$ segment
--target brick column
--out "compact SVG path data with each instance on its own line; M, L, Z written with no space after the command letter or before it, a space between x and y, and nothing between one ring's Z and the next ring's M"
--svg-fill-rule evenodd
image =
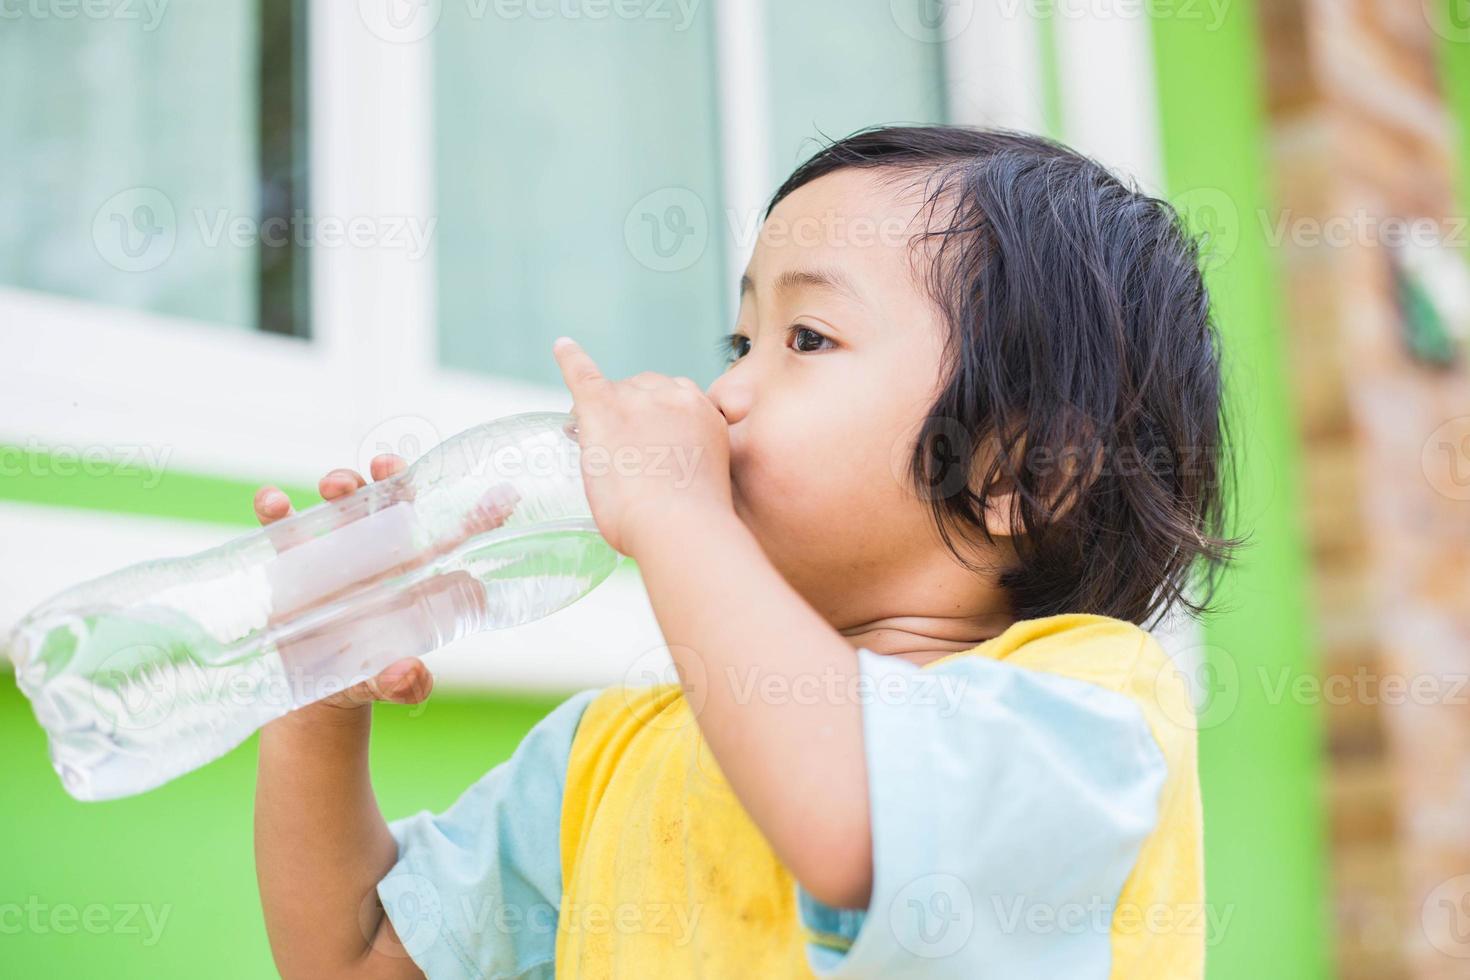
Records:
M1456 132L1436 73L1437 38L1419 0L1267 0L1259 5L1267 60L1277 211L1260 217L1268 236L1284 235L1277 249L1288 293L1291 366L1306 457L1303 468L1329 741L1329 796L1339 975L1347 980L1470 977L1470 907L1470 850L1470 691L1460 689L1455 677L1470 674L1470 504L1450 481L1447 436L1470 432L1445 422L1470 415L1470 382L1465 351L1450 369L1418 362L1409 354L1382 232L1393 230L1384 219L1445 218L1461 213L1454 194Z

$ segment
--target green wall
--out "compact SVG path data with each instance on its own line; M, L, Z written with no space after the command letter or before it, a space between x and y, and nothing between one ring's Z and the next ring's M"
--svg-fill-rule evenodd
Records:
M1066 123L1062 92L1060 59L1055 17L1042 17L1037 20L1037 31L1038 61L1040 72L1042 115L1047 137L1065 141Z
M1208 18L1157 15L1153 23L1167 180L1171 198L1214 208L1215 215L1194 214L1216 229L1218 253L1209 277L1226 354L1231 418L1238 442L1239 487L1237 529L1254 533L1224 591L1222 612L1204 622L1214 699L1202 717L1199 748L1206 825L1207 900L1217 913L1232 915L1223 938L1209 949L1210 980L1270 976L1309 980L1330 975L1330 938L1322 792L1322 727L1316 708L1272 697L1262 678L1316 673L1297 462L1300 456L1288 387L1281 285L1256 214L1271 205L1262 67L1254 2L1231 4L1226 19L1213 31Z
M0 670L0 744L6 747L6 768L0 787L0 825L6 832L5 858L0 867L0 976L157 980L166 977L254 980L275 976L260 910L254 866L252 829L257 735L214 763L142 796L100 803L80 803L65 794L47 759L45 738L8 670ZM440 812L481 775L509 756L529 728L557 702L549 699L470 698L436 694L423 706L376 705L371 758L376 790L385 817L393 819L424 808Z
M1462 214L1470 207L1470 7L1462 0L1441 0L1446 13L1444 20L1439 23L1439 58L1441 86L1457 125L1458 154L1459 206Z
M0 443L0 500L134 515L151 516L234 525L256 526L252 498L261 484L273 481L266 477L254 482L180 471L167 465L166 458L159 469L148 464L118 465ZM316 489L274 480L288 494L299 511L320 500Z

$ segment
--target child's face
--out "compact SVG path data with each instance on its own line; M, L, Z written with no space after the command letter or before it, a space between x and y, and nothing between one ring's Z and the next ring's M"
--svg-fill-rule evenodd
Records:
M909 241L921 229L920 196L907 181L885 184L876 171L847 169L823 176L788 195L767 218L746 273L737 321L734 360L708 391L729 422L734 507L788 581L835 624L872 618L876 596L893 595L892 584L923 582L929 596L954 608L964 582L974 594L974 575L954 576L957 567L932 527L928 506L905 483L908 454L920 423L939 392L944 322L913 272Z

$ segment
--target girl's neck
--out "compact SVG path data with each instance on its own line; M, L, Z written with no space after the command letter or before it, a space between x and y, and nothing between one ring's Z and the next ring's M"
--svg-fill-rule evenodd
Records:
M969 650L998 635L1016 621L1007 608L954 617L925 615L884 617L840 628L839 632L856 647L862 647L880 655L895 656L921 666L926 663L956 652Z

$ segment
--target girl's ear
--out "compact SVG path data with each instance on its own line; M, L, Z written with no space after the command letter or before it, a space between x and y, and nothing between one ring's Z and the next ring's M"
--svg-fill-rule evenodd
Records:
M1026 434L1022 431L1017 434L1011 447L1007 449L1002 447L998 438L993 432L975 458L977 474L985 474L993 463L999 463L993 483L988 489L984 502L984 517L986 529L992 538L1013 538L1020 500L1016 479L1028 459Z
M1004 480L1002 485L992 489L985 501L985 523L988 533L994 538L1010 538L1013 533L1013 515L1018 502L1010 480Z
M1081 465L1081 453L1066 453L1051 470L1045 480L1053 486L1051 504L1044 518L1048 521L1058 521L1067 515L1082 494L1100 475L1104 459L1102 447L1095 447L1089 473L1079 482L1076 475ZM1016 518L1021 497L1012 476L1002 471L985 500L985 526L992 537L1013 537L1013 514ZM1012 455L1013 460L1027 461L1023 438ZM1021 461L1014 465L1026 465Z

